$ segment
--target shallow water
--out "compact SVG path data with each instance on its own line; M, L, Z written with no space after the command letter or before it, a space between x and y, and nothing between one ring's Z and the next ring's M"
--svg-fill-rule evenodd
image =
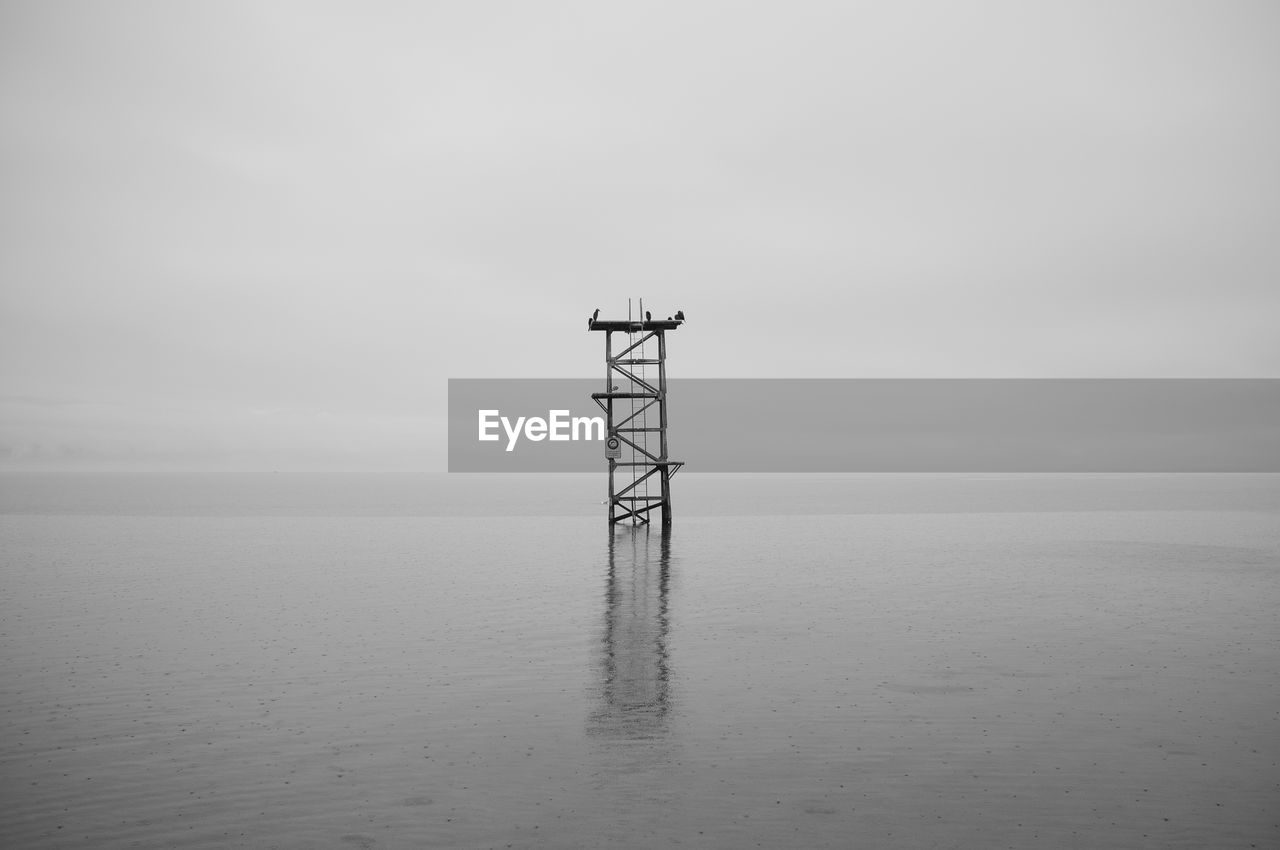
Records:
M1089 511L1062 505L1103 501L1116 484L1029 479L1005 489L1000 510L968 511L983 484L830 479L819 505L922 505L922 511L714 515L744 499L740 480L725 489L689 487L673 535L622 527L609 534L594 503L575 516L511 516L499 493L493 515L338 515L350 492L295 499L297 510L202 508L122 511L29 509L37 497L12 492L0 524L0 683L1 845L17 847L499 847L692 846L1057 847L1262 847L1280 844L1280 626L1280 530L1272 489L1250 477L1242 495L1224 478L1198 490L1185 480L1120 479L1127 508ZM572 479L557 479L552 503L579 510ZM788 505L812 497L812 480L774 482L795 489Z

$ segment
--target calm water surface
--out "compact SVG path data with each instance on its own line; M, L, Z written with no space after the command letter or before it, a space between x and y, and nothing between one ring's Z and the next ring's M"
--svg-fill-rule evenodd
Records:
M1280 753L1280 485L1270 476L934 478L922 476L680 477L675 532L604 527L596 479L426 479L409 476L27 476L0 477L0 788L0 845L8 847L849 847L1263 847L1279 845Z

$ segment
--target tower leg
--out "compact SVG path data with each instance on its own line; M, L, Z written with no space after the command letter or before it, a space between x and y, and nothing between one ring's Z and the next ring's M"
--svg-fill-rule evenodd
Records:
M669 469L665 466L660 470L661 484L662 514L662 525L664 528L672 525L672 509L670 493L669 476Z

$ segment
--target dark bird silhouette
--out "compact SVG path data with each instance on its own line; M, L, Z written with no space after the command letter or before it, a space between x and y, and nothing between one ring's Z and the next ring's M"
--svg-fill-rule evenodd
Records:
M682 321L686 318L682 310L678 310L675 315L675 320Z
M588 329L592 328L599 315L600 309L596 308L592 315L588 320Z
M645 314L645 318L646 322L650 322L652 319L651 315L651 311L646 311Z

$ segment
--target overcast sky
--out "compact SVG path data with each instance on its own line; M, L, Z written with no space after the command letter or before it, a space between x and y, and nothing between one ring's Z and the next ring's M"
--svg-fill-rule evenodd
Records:
M1274 2L600 3L0 2L0 463L443 467L447 377L569 377L601 374L602 340L584 329L592 308L618 317L632 296L663 317L684 308L690 322L670 339L671 374L683 377L1278 377L1280 366L1280 5Z

